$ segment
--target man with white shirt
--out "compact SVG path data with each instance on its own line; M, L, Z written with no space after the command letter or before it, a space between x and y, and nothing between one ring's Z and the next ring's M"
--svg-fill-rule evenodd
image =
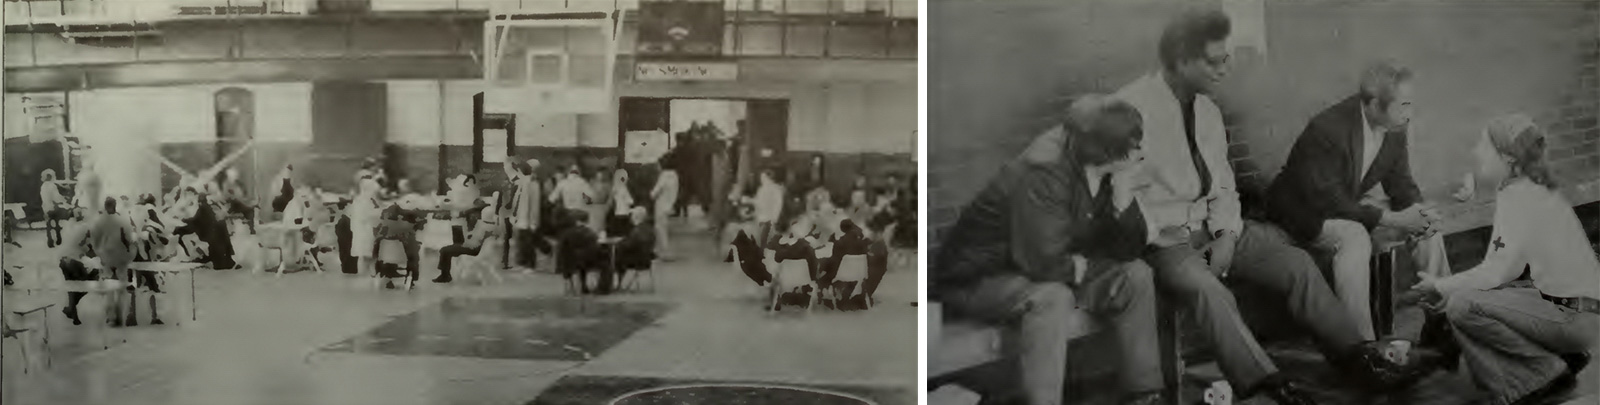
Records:
M1373 253L1373 233L1388 231L1414 235L1428 232L1438 216L1423 207L1421 193L1412 176L1408 160L1407 129L1412 113L1412 71L1388 60L1371 66L1363 75L1358 93L1316 115L1297 139L1284 168L1268 191L1268 215L1302 244L1333 256L1335 289L1366 339L1377 338L1370 301L1370 258ZM1410 249L1425 272L1435 275L1448 274L1442 235L1434 233ZM1380 188L1388 199L1373 195Z
M1282 230L1269 224L1243 220L1235 178L1228 159L1228 140L1220 108L1210 98L1226 74L1228 55L1225 44L1232 28L1229 19L1219 10L1189 13L1168 24L1160 39L1159 50L1163 69L1132 82L1115 95L1136 107L1144 118L1144 142L1150 186L1142 188L1137 197L1145 210L1153 247L1143 258L1153 267L1156 287L1193 315L1207 341L1213 342L1221 369L1243 399L1262 394L1281 404L1314 404L1300 385L1280 372L1244 323L1232 294L1221 280L1231 278L1283 294L1285 306L1297 322L1308 328L1326 350L1325 357L1364 386L1391 386L1405 382L1413 375L1381 357L1381 344L1365 339L1322 277L1310 255L1293 245Z

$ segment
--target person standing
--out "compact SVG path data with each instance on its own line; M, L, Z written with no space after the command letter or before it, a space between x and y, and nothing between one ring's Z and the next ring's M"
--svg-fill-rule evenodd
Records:
M351 255L357 259L358 266L357 273L375 271L374 260L376 248L376 229L381 218L382 208L377 198L381 186L375 178L367 177L360 180L357 196L349 207L351 238Z
M251 234L256 234L255 222L255 209L245 188L242 184L237 169L229 168L224 173L222 192L230 211L243 217Z
M1371 259L1374 248L1373 235L1381 231L1418 236L1433 227L1437 215L1424 207L1421 192L1411 174L1408 149L1408 125L1413 111L1412 70L1389 61L1373 65L1363 74L1358 92L1313 117L1294 144L1285 167L1268 190L1268 212L1275 222L1302 244L1333 256L1335 289L1366 339L1377 339L1370 299ZM1449 274L1442 234L1434 233L1411 249L1420 265L1433 275ZM1388 201L1372 196L1380 186Z
M56 175L53 169L46 169L41 173L42 183L40 187L41 209L45 217L47 248L53 248L62 242L62 228L61 221L71 217L71 209L68 199L61 194L60 186L56 181Z
M549 197L551 202L561 202L561 208L568 210L587 210L589 205L598 199L593 190L581 174L578 164L574 163L569 169L566 174L557 184L555 190Z
M662 170L651 192L651 198L654 202L654 226L658 243L658 252L664 254L670 251L668 220L678 203L680 184L677 170L665 165L666 161L658 163Z
M542 202L540 185L536 175L540 162L536 159L530 159L514 168L509 158L503 165L507 178L513 189L509 218L516 242L515 250L517 254L515 265L530 270L537 267L537 255L535 230L539 229L541 224L540 211Z
M785 231L774 229L783 213L785 199L783 186L777 182L774 171L768 168L760 173L760 185L756 192L753 203L754 207L754 219L759 229L757 239L764 248L775 233Z
M619 168L614 172L611 187L610 200L606 223L604 228L607 236L616 237L624 237L630 234L633 224L630 218L634 201L628 186L629 182L628 171Z
M75 206L80 209L74 216L80 219L96 214L103 208L99 206L103 190L101 177L97 175L92 160L85 160L78 176L78 182L75 189L74 198L76 202Z
M113 279L129 282L126 291L133 292L134 272L128 266L135 260L137 244L143 240L141 232L126 218L116 212L117 202L115 198L105 198L101 209L89 220L71 230L64 239L57 257L72 258L82 256L85 243L94 252L104 270ZM132 299L126 292L111 293L110 312L110 323L115 327L138 325L132 310L123 318L122 303L125 298ZM79 323L76 311L76 304L83 296L69 293L69 310L68 317L73 319L75 324ZM82 265L69 266L64 264L63 271L82 272ZM69 279L82 278L80 274L69 274ZM155 310L153 296L150 307ZM137 304L130 301L130 310Z
M1442 310L1451 328L1460 353L1477 386L1488 393L1487 405L1546 403L1576 385L1576 376L1590 361L1589 352L1600 337L1600 262L1588 245L1588 240L1570 202L1562 196L1547 166L1545 133L1526 115L1515 114L1491 120L1474 150L1481 178L1500 181L1489 249L1482 263L1467 271L1444 277L1420 271L1420 281L1413 289L1430 294L1431 309ZM1526 272L1532 285L1509 283Z

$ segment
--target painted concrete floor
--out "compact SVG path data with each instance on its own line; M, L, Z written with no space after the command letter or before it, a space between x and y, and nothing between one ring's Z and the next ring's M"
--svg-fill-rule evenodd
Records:
M883 405L915 404L917 357L916 273L910 268L892 268L878 291L879 304L867 312L804 311L792 308L774 317L762 311L759 290L732 266L721 262L708 239L679 234L680 259L657 264L658 290L584 300L563 297L560 277L545 273L508 273L505 284L485 286L460 280L448 285L433 284L428 270L416 291L374 289L367 278L331 273L252 274L246 271L200 271L196 277L199 321L189 321L187 279L172 278L160 313L167 326L148 326L148 308L141 304L141 327L108 329L112 348L104 351L92 323L104 318L99 299L91 296L80 305L81 326L73 326L59 310L65 294L4 290L6 311L44 302L59 305L47 311L50 334L50 368L39 351L41 336L34 335L26 375L18 340L4 341L3 404L384 404L484 404L573 403L565 392L603 392L592 387L668 385L684 382L820 387L864 397ZM23 287L35 281L36 273L57 280L60 276L39 232L20 232L17 237L24 249L8 248L2 263ZM39 314L20 319L8 314L12 327L43 328Z

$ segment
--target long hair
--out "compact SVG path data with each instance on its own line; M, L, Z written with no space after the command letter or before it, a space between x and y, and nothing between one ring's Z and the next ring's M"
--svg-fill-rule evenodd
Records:
M1526 178L1535 183L1554 190L1559 187L1550 171L1546 157L1546 134L1531 118L1523 114L1512 114L1493 119L1485 130L1491 143L1498 153L1511 158L1511 174L1507 181L1518 178Z

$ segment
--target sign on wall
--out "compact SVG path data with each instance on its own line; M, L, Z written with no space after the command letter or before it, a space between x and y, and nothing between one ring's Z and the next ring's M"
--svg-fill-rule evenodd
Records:
M730 62L701 62L693 63L685 62L681 63L667 62L637 62L635 70L635 79L641 81L736 81L738 77L738 64Z
M307 15L311 4L310 0L269 0L256 2L249 4L236 0L180 0L173 3L171 11L174 17L215 16L240 15Z
M501 163L505 161L507 153L508 134L506 130L502 129L485 129L483 132L483 154L482 161L485 163Z

